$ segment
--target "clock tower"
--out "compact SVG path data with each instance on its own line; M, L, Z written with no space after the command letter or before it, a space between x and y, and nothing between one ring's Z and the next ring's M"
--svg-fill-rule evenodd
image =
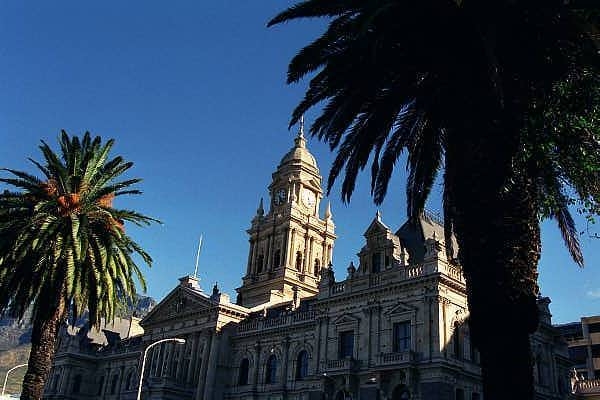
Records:
M262 199L248 231L250 247L248 258L246 275L242 279L242 286L238 288L238 304L250 308L259 307L291 301L296 303L300 298L317 295L322 268L329 268L335 236L332 216L329 203L322 219L319 214L320 206L323 195L321 185L322 179L315 159L306 147L302 123L294 142L294 146L285 154L276 170L272 175L272 181L269 187L269 210L266 214Z

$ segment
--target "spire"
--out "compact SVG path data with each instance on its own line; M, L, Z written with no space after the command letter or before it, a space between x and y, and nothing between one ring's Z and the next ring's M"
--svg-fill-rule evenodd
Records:
M325 213L325 219L331 219L332 215L331 210L331 206L330 201L328 201Z
M381 222L381 212L382 211L378 210L377 209L376 216L377 221Z
M264 214L263 199L261 196L259 204L257 211L257 215L259 216L263 216Z
M295 143L295 147L304 148L306 147L306 141L304 137L304 116L303 114L300 118L300 123L298 132L297 136L294 141Z

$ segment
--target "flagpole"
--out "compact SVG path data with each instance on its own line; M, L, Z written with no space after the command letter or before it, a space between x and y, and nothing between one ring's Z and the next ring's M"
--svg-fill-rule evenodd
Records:
M194 274L194 278L197 278L198 266L199 262L199 258L202 244L203 238L202 233L200 236L199 243L197 251L195 266Z

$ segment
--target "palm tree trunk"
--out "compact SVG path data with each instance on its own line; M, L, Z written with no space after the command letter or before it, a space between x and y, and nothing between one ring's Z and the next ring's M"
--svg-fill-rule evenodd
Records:
M512 136L505 131L492 130L492 134L482 135L480 131L465 135L464 140L453 147L449 147L447 155L447 171L452 175L453 191L454 226L459 248L459 258L465 274L470 315L469 321L473 344L480 350L484 396L486 400L507 399L522 400L532 400L534 396L532 360L529 337L537 328L539 318L537 304L537 266L541 250L539 224L532 182L527 179L525 172L514 173L511 169L516 134Z
M65 315L65 303L64 296L61 295L57 303L55 308L48 313L46 318L38 319L34 320L31 343L32 341L31 350L28 362L28 368L23 381L21 400L41 400L47 379L52 366L52 362L54 357L56 342L61 324Z

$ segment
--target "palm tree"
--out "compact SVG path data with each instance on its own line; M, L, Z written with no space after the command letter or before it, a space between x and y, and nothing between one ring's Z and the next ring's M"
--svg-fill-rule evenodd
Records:
M41 178L28 173L10 169L2 169L12 174L10 178L0 178L0 182L13 186L19 191L5 191L0 196L0 313L6 312L21 319L26 310L31 308L33 325L32 344L28 368L23 384L21 399L41 399L53 358L58 331L71 308L76 317L87 309L90 323L97 326L103 318L109 320L114 317L115 307L122 301L135 298L137 282L146 291L144 278L133 256L138 255L144 263L151 265L152 258L125 233L125 221L140 225L148 225L156 220L133 211L113 208L113 200L120 195L141 194L139 190L129 188L141 179L117 180L134 165L119 156L108 159L114 140L102 144L101 137L92 138L86 131L82 139L62 131L60 139L61 155L56 154L44 140L40 146L44 158L44 162L30 161L44 174Z
M422 212L439 171L443 171L443 206L447 240L453 231L459 246L458 259L466 276L472 340L480 351L485 399L533 399L533 383L529 336L537 327L537 266L541 249L539 221L544 217L555 217L576 263L583 263L569 206L576 202L587 212L598 215L600 172L598 118L600 114L600 58L590 34L590 23L559 0L495 0L486 2L467 0L306 0L287 9L268 22L272 25L300 18L327 17L332 20L324 33L292 58L288 71L288 84L314 73L304 97L292 113L291 126L311 107L326 103L309 131L338 151L329 175L328 191L343 170L342 198L349 202L358 173L371 161L372 191L376 204L383 202L395 164L406 152L408 215L413 222ZM579 96L583 98L571 104L566 102Z

